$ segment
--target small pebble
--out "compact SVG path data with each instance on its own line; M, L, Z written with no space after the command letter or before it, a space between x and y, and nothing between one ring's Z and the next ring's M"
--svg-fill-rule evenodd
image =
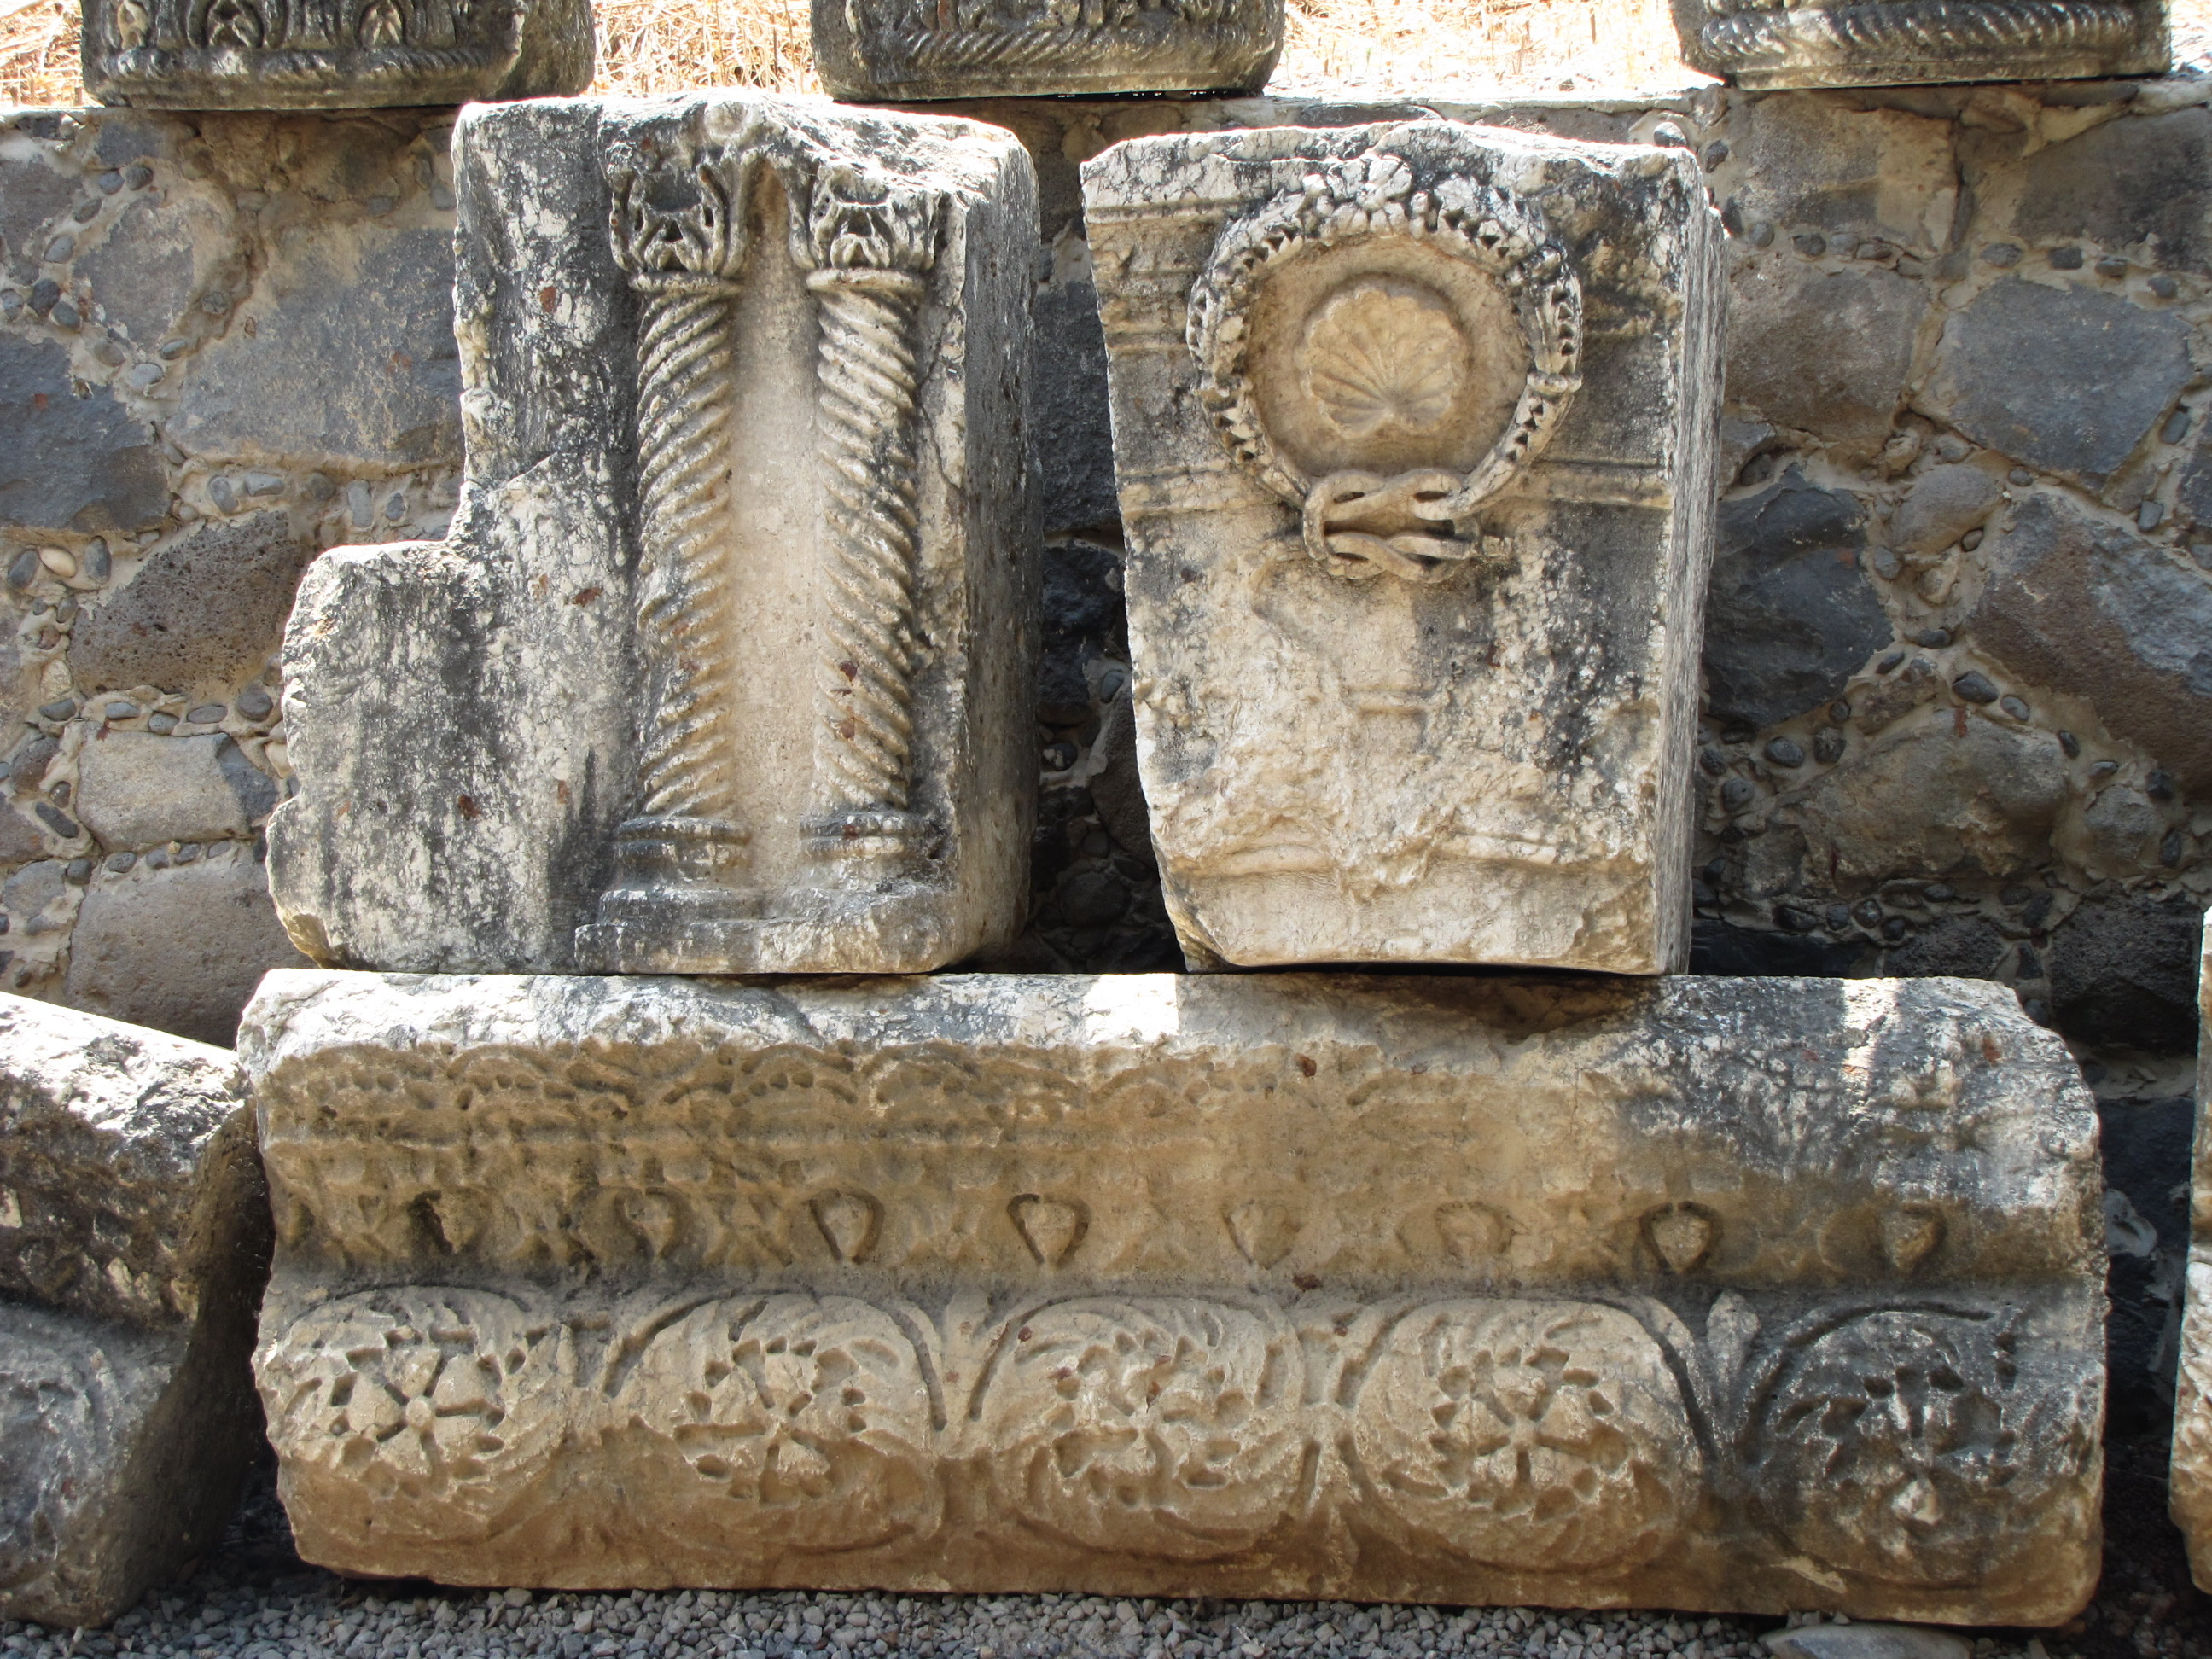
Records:
M98 187L104 195L113 195L123 188L124 177L120 170L110 169L99 175Z
M219 289L210 291L202 296L200 305L203 311L211 316L222 316L231 309L232 301L228 294Z
M131 869L137 861L137 854L129 851L123 851L110 854L105 861L105 866L109 872L120 874Z
M1947 902L1956 897L1956 891L1947 884L1939 882L1928 884L1923 890L1924 897L1931 902Z
M2163 867L2172 868L2178 866L2182 861L2187 848L2188 838L2184 831L2178 828L2169 831L2160 842L2160 860Z
M1729 160L1730 154L1730 147L1725 140L1716 140L1707 147L1704 153L1702 165L1708 173L1716 170Z
M1776 737L1766 744L1765 752L1768 760L1778 766L1792 769L1802 766L1806 758L1805 751L1798 743L1788 737Z
M57 300L52 312L52 319L59 326L67 330L75 330L81 323L81 316L75 304L65 299Z
M1773 241L1775 234L1773 226L1769 222L1761 221L1754 223L1750 229L1750 240L1755 247L1763 249L1771 246Z
M2013 467L2008 473L2008 482L2014 486L2024 488L2032 485L2034 481L2033 474L2026 469L2020 467Z
M2191 410L2185 406L2175 409L2160 428L2160 441L2169 445L2179 444L2186 436L2191 419Z
M1969 552L1978 550L1985 538L1985 532L1983 528L1976 527L1966 532L1961 538L1960 545L1963 550Z
M1884 656L1876 665L1877 674L1889 675L1905 661L1905 654L1903 651L1891 653Z
M408 515L408 500L404 493L396 493L388 499L385 507L385 515L387 520L395 523L403 521Z
M1955 678L1953 683L1953 690L1962 701L1978 705L1985 705L1996 702L2000 695L1997 686L1978 672L1970 672Z
M1827 712L1828 718L1832 724L1840 726L1847 724L1852 716L1851 704L1841 699L1831 702Z
M79 562L80 573L94 583L106 583L112 573L112 554L106 539L96 538L88 544Z
M2177 793L2177 784L2172 775L2161 769L2153 769L2147 776L2145 783L2146 792L2153 800L2168 802L2174 799Z
M1842 758L1846 750L1847 741L1843 732L1830 726L1820 732L1814 738L1814 757L1821 764L1832 765Z
M2015 720L2025 720L2029 718L2031 712L2029 705L2017 696L2008 694L1999 699L1999 706L2002 711Z
M238 499L236 488L228 476L219 475L209 480L207 494L218 509L226 514L234 511Z
M161 363L142 363L132 368L125 377L128 384L140 392L149 391L166 377L166 369Z
M1840 933L1850 927L1851 915L1848 907L1842 904L1832 904L1826 909L1823 919L1826 927L1831 933Z
M2150 276L2146 284L2151 293L2159 299L2168 300L2173 299L2178 295L2178 285L2174 278L2169 275L2160 273Z
M26 591L35 582L41 567L36 550L25 548L10 562L6 576L7 586L19 592Z
M2064 754L2069 758L2077 758L2081 751L2078 738L2069 730L2062 729L2057 732L2057 738Z
M116 700L107 703L103 711L103 718L110 721L125 720L137 718L142 712L137 705L126 700Z
M2017 264L2022 256L2022 250L2015 244L2000 242L1988 245L1982 249L1980 256L1984 263L1998 269L2008 269Z
M131 166L125 173L125 182L133 190L145 189L151 183L154 176L152 168L143 164Z
M2118 763L2107 759L2094 763L2089 769L2090 775L2094 779L2107 779L2119 770Z
M1878 901L1866 897L1853 906L1851 915L1863 926L1871 928L1878 926L1882 919L1883 912Z
M52 721L66 721L76 714L77 706L74 699L65 697L41 705L38 712L43 719Z
M1827 246L1825 237L1816 233L1798 234L1792 239L1798 253L1808 258L1819 258L1826 252Z
M266 717L275 708L274 700L261 684L255 683L248 685L235 697L234 705L240 716L250 721L258 721Z
M190 709L185 717L188 722L198 724L213 724L221 722L228 711L225 704L216 702L196 706Z
M24 301L20 292L13 289L0 290L0 321L14 321L23 309Z
M2153 500L2147 500L2140 504L2136 514L2136 522L2139 529L2148 532L2155 529L2162 520L2165 510L2163 504Z
M179 866L188 865L198 860L202 849L199 844L187 842L177 844L174 848L173 856L174 863Z
M75 240L72 234L65 233L52 238L46 248L45 257L46 263L63 263L72 258L75 251Z
M1876 574L1885 580L1895 580L1900 573L1902 567L1899 554L1887 547L1878 547L1870 554L1869 562Z
M1729 812L1739 812L1750 805L1756 796L1755 787L1748 781L1740 777L1731 777L1722 785L1721 798L1723 807Z
M2079 247L2063 246L2051 249L2046 255L2050 267L2057 270L2071 270L2081 269L2084 263L2084 254Z
M1914 642L1926 648L1939 649L1946 647L1952 643L1952 636L1948 630L1939 626L1917 631L1912 636Z
M2098 258L2094 269L2099 276L2110 279L2118 279L2126 276L2129 270L2129 264L2124 258L2109 255Z
M66 879L73 885L83 885L89 882L94 870L94 861L88 858L78 858L70 860L65 871Z
M257 497L270 497L281 495L285 486L285 479L280 475L255 471L246 474L243 481L247 495Z
M158 735L166 735L173 732L179 722L174 714L164 712L155 714L149 717L147 724L149 731Z
M1948 463L1955 463L1965 459L1971 452L1972 446L1957 434L1947 433L1937 439L1936 449L1938 459Z
M59 299L60 290L58 283L50 278L41 278L33 283L29 293L29 305L33 313L41 317L46 316Z

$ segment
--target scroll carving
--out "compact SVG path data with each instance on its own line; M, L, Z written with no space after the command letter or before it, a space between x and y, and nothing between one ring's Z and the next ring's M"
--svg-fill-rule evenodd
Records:
M866 880L882 869L908 869L927 851L928 825L908 811L913 743L912 681L920 652L913 627L918 518L915 430L919 380L915 336L927 276L935 262L945 200L942 191L905 188L854 167L828 167L816 180L800 252L820 307L817 406L826 493L829 545L822 576L823 641L818 665L814 805L805 830L817 855Z
M1241 1293L1089 1295L1003 1304L987 1316L964 1295L938 1316L901 1300L793 1290L613 1298L406 1285L339 1297L268 1337L255 1363L295 1514L312 1526L361 1526L361 1494L375 1494L377 1547L574 1538L586 1550L626 1534L655 1550L714 1553L740 1577L775 1557L866 1555L872 1572L915 1564L941 1588L977 1577L959 1552L979 1547L1001 1576L1009 1560L1176 1562L1188 1571L1261 1557L1304 1562L1324 1540L1371 1539L1444 1585L1625 1584L1640 1569L1680 1573L1693 1531L1698 1552L1921 1593L1975 1586L2094 1528L2094 1364L2022 1341L2014 1313L1977 1304L1833 1308L1771 1336L1736 1299L1699 1340L1662 1307L1574 1298L1336 1299L1324 1313ZM950 1518L986 1492L981 1537L955 1543ZM386 1571L419 1559L386 1553Z
M1258 84L1279 49L1284 21L1280 0L816 0L842 29L825 60L827 79L838 95L927 87L936 95L1218 88ZM817 13L817 39L823 40L823 20Z
M1407 159L1380 149L1328 165L1223 232L1190 294L1187 340L1202 370L1200 394L1232 456L1301 514L1306 550L1335 575L1361 580L1384 574L1431 583L1486 555L1479 513L1522 477L1540 452L1580 385L1582 303L1578 277L1535 207L1504 188L1453 175L1420 190ZM1484 312L1485 290L1504 295L1516 322L1526 365L1516 401L1486 452L1464 470L1444 463L1482 396L1498 349ZM1306 268L1322 294L1304 303L1285 298L1267 315L1269 291L1295 269ZM1279 428L1290 398L1312 407L1320 421L1303 440ZM1454 288L1452 266L1471 267L1482 286ZM1390 466L1351 464L1355 454Z

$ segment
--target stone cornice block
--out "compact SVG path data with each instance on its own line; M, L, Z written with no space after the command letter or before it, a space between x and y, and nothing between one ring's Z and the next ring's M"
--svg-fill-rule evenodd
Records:
M82 74L89 95L102 103L175 110L283 110L447 105L579 94L592 80L595 29L589 0L82 0Z
M1675 150L1574 143L1449 122L1322 130L1292 128L1133 138L1084 167L1085 213L1108 355L1141 771L1170 915L1194 966L1441 961L1667 973L1686 957L1691 769L1705 579L1711 556L1722 317L1718 222L1692 158Z
M131 1607L147 1588L217 1541L259 1429L247 1367L256 1309L268 1267L269 1212L251 1124L231 1054L154 1031L12 996L0 996L0 1616L58 1626L102 1624Z
M970 121L844 109L825 100L722 95L642 101L544 101L466 111L454 139L460 219L456 295L468 477L445 542L331 551L304 580L287 639L285 715L300 791L270 824L270 885L287 928L316 960L398 970L923 971L1011 937L1023 913L1035 794L1033 463L1023 448L1036 211L1030 162L1012 135Z
M308 1558L351 1571L488 1583L766 1585L1319 1596L1843 1612L1970 1622L2063 1621L2095 1583L2104 1272L2093 1105L2065 1050L1999 988L1967 981L1382 980L1352 976L974 976L830 981L384 977L272 974L244 1023L281 1247L257 1363L289 1511Z
M2171 63L2166 0L1820 0L1780 6L1769 0L1672 0L1683 58L1697 69L1754 89L1816 88L1922 83L2021 82L2164 74Z
M812 35L817 73L834 96L863 101L1185 91L1257 93L1274 65L1284 38L1284 0L1171 0L1139 6L1120 0L990 0L948 9L934 0L812 0Z

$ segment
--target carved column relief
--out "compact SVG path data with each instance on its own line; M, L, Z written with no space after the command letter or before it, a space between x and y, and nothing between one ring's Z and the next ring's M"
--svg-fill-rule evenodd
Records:
M690 168L696 199L675 210L652 204L653 180L625 167L611 175L612 247L642 303L638 352L637 438L641 550L637 628L647 684L639 729L639 811L618 832L622 886L603 901L603 914L624 908L624 897L659 907L680 901L704 914L741 912L753 902L732 882L744 867L748 834L735 807L736 741L728 696L737 670L735 635L724 615L727 583L728 435L736 290L750 251L744 222L750 187L761 158L749 154L732 161L704 155Z
M819 304L818 416L828 536L821 575L821 623L812 811L805 831L818 856L857 877L909 864L924 851L928 826L908 810L913 740L912 683L920 653L913 624L918 523L915 436L918 383L915 332L927 274L935 261L944 197L934 190L902 188L847 166L827 169L816 185L803 246Z

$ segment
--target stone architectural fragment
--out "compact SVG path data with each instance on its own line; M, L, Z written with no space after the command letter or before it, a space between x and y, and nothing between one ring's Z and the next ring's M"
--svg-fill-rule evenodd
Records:
M269 1248L268 1210L248 1115L236 1091L229 1054L112 1021L0 995L0 1616L60 1626L103 1624L220 1535L259 1431L247 1362Z
M825 103L732 97L647 103L550 102L469 112L456 133L462 224L458 291L470 484L448 541L327 555L307 577L288 637L286 710L300 791L271 825L271 887L291 935L316 958L397 969L927 970L1010 936L1019 923L1034 789L1032 501L1022 441L1035 209L1029 161L1010 136L967 121L841 111Z
M349 1571L479 1583L878 1586L1846 1611L1968 1623L2057 1622L2083 1604L2097 1576L2104 1264L2093 1104L2065 1051L2000 988L1959 981L1006 975L832 981L376 976L295 971L268 978L243 1026L280 1243L256 1364L295 1534L307 1558Z
M1827 88L1936 82L2032 81L2160 73L2169 64L2166 0L1672 0L1684 57L1694 67L1751 88Z
M1720 339L1719 224L1690 157L1421 121L1390 126L1151 137L1117 145L1084 168L1085 208L1109 351L1141 765L1170 912L1192 961L1243 965L1399 961L1498 963L1663 973L1686 953L1688 788L1701 605L1711 544Z
M2170 1484L2170 1512L2187 1540L2192 1577L2200 1588L2212 1589L2212 1127L2203 1106L2212 1089L2212 1042L2200 1036L2197 1120L2185 1307L2176 1383ZM2212 1033L2212 929L2208 929L2199 983L2199 1000L2203 1030Z
M1141 4L1127 0L1073 6L1061 0L967 0L953 8L932 0L812 0L814 58L823 84L836 96L865 101L1198 90L1254 92L1265 82L1281 47L1284 25L1283 0L1167 0Z
M579 93L590 82L593 64L593 21L589 0L83 0L82 71L86 88L101 103L178 110L270 110L426 106Z

